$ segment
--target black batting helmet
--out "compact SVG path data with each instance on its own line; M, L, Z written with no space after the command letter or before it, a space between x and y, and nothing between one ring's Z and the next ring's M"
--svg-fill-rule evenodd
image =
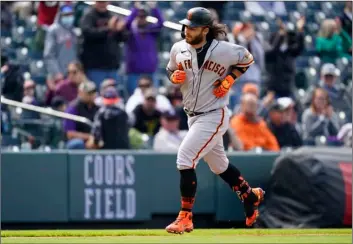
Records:
M181 36L184 40L185 36L185 32L184 34L185 26L187 26L192 28L194 27L209 26L207 27L211 26L213 21L211 13L208 9L200 7L196 7L188 10L187 14L187 18L184 19L178 22L183 25L182 26Z
M211 13L208 9L200 7L194 7L196 8L191 8L187 13L187 18L180 21L179 23L185 26L192 27L211 26L213 21Z

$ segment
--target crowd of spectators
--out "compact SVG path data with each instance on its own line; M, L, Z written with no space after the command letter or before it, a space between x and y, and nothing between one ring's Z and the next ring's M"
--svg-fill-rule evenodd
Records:
M131 3L131 13L124 17L108 10L109 2L101 1L88 5L82 2L42 2L4 2L1 9L1 41L2 45L1 66L1 89L4 97L27 104L46 107L88 119L92 124L66 119L51 118L37 112L10 108L2 104L1 129L3 136L2 146L12 146L17 143L3 138L13 139L12 125L23 129L24 140L30 141L32 149L42 145L49 145L53 148L84 149L150 149L163 152L176 152L188 129L186 115L183 110L182 99L179 87L171 84L162 70L168 57L168 48L176 41L180 40L180 33L170 30L163 26L164 21L171 16L161 8L163 2ZM230 3L221 2L210 6L216 19L226 24L229 31L226 40L246 47L254 56L255 64L237 81L232 89L228 109L231 116L229 129L223 137L226 150L245 151L279 151L286 148L295 148L306 145L352 146L352 74L350 69L352 58L352 1L339 4L340 12L320 20L319 27L315 29L309 14L299 14L287 9L284 2L269 4L262 2ZM230 19L224 14L232 4L245 9L239 18ZM186 3L175 2L176 14L174 22L185 15ZM25 36L27 32L19 29L32 21L33 30L28 40L20 37ZM166 33L172 33L166 49ZM45 130L48 120L55 128ZM147 16L156 17L153 23L147 21ZM45 78L41 84L39 76L44 74ZM40 143L34 143L39 137Z

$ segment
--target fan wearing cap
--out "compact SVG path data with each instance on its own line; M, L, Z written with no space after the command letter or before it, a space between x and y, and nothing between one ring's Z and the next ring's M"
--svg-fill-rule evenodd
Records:
M125 47L126 49L126 58L127 88L130 96L132 94L137 86L139 78L147 75L151 77L155 87L159 87L158 81L156 76L156 72L158 67L158 53L157 44L158 38L163 27L164 20L161 12L158 8L156 2L147 2L145 6L139 2L135 2L130 14L126 19L126 28L129 32L129 38ZM151 23L146 20L149 13L158 20L156 23Z
M66 71L69 64L77 59L77 37L74 31L74 7L69 4L63 4L59 9L54 23L48 28L45 40L44 47L44 60L46 68L48 72L48 78L50 82L59 81L63 79L66 74Z
M141 76L139 80L138 81L138 86L135 90L133 94L127 101L126 106L126 110L128 114L131 114L133 111L138 105L143 103L145 94L146 91L154 88L152 79L148 76ZM156 97L156 107L158 111L162 112L170 110L173 108L170 102L165 96L161 94L157 94Z
M144 97L144 101L143 103L139 105L133 110L132 115L134 118L134 126L132 126L142 133L145 133L150 136L154 136L159 130L160 126L160 122L161 112L159 112L156 108L156 98L157 94L155 90L153 89L149 89L145 92Z
M160 152L177 152L179 147L187 132L188 131L180 131L179 128L180 118L176 111L172 110L173 111L167 111L161 114L161 127L159 131L155 136L153 145L153 149Z
M346 118L350 118L352 116L348 116L351 114L352 109L351 96L353 95L348 93L343 83L339 82L338 79L340 75L340 71L336 68L335 64L327 63L322 66L321 71L321 80L316 84L311 85L308 90L306 96L304 100L306 107L310 106L312 99L314 90L317 88L323 88L328 94L332 105L335 111L342 111L346 114Z
M295 148L299 147L303 144L300 136L294 125L286 121L285 114L287 107L282 104L276 101L271 107L269 111L269 118L267 123L268 127L276 138L279 144L280 148L290 147L291 148Z
M104 98L105 91L108 89L112 88L116 91L117 83L114 79L105 79L100 86L100 89L99 96L97 96L95 100L95 104L100 107L101 105L102 107L105 103L103 102ZM123 110L124 108L124 102L122 98L120 96L118 99L118 104Z
M66 112L67 113L84 117L92 121L94 120L94 117L98 109L94 102L96 95L96 87L94 83L90 81L86 81L88 82L81 83L79 87L79 91L78 98L71 102L68 106ZM72 120L66 119L64 121L64 129L68 141L66 147L69 149L86 149L85 143L89 140L90 136L91 129L89 125L80 122L76 122Z
M128 134L129 130L128 120L128 116L126 112L118 106L119 101L120 99L116 90L114 87L109 87L104 90L103 95L103 106L99 109L94 118L94 122L92 130L90 139L87 144L90 148L113 149L130 149Z

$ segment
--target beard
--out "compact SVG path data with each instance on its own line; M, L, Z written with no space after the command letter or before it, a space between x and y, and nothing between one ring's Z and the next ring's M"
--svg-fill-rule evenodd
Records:
M193 39L189 40L185 39L187 43L191 45L195 45L200 44L203 40L203 35L201 34L199 35L194 37Z

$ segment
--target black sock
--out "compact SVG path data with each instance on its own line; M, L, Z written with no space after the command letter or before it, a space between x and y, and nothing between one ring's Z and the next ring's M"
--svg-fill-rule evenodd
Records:
M235 192L236 192L241 200L244 200L244 203L253 203L257 201L257 198L255 194L251 191L251 187L249 185L247 181L245 181L240 172L236 167L229 163L228 168L222 173L218 175L231 187L231 189Z
M182 209L184 211L191 211L195 200L196 191L197 187L197 179L196 174L194 169L188 169L184 170L180 170L180 186Z

